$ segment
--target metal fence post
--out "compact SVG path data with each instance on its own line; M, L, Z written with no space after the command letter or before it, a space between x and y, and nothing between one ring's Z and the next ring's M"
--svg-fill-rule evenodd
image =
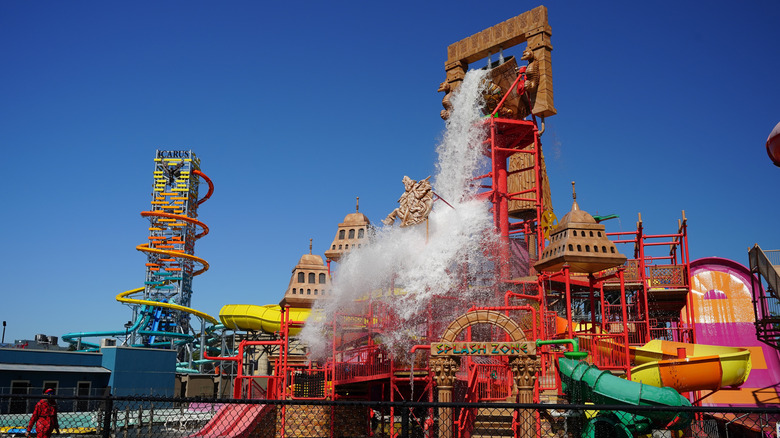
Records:
M104 405L105 407L102 420L103 420L102 429L102 438L110 438L111 425L111 421L112 413L114 408L113 397L109 394L106 398Z
M409 438L410 434L409 433L409 412L410 408L406 406L406 404L404 401L401 408L402 423L401 438Z

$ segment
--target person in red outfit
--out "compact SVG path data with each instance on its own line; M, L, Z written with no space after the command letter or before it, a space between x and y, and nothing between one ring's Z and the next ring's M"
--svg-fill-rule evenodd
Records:
M47 438L51 437L53 431L60 433L57 414L57 406L55 401L51 398L54 394L54 390L50 388L44 391L44 398L39 401L35 406L33 414L27 427L26 437L30 437L30 432L35 424L35 430L38 438Z

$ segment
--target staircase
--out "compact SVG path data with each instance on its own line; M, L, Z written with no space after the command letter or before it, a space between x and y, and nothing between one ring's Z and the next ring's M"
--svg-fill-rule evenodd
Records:
M488 406L478 408L471 435L472 438L477 438L500 437L505 436L509 437L513 436L512 423L512 417L514 410L509 408L492 408Z
M758 340L780 350L780 251L764 251L756 244L749 252L749 261L751 273L758 276L758 282L751 285L754 301L755 323ZM767 285L766 290L762 285L762 278Z

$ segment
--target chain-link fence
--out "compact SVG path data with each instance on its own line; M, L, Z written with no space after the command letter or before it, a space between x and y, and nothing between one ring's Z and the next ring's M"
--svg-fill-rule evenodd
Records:
M278 401L144 397L93 397L55 396L48 399L53 404L80 408L68 411L60 410L56 418L61 436L133 438L140 437L177 437L200 438L214 437L255 438L288 437L396 437L432 438L527 437L633 437L646 436L655 438L690 437L704 438L775 437L780 411L776 406L763 408L661 407L485 403L432 403L303 400ZM29 426L37 433L40 427L44 435L48 423L55 427L51 417L32 419L34 407L41 398L25 395L1 395L0 436L24 436Z

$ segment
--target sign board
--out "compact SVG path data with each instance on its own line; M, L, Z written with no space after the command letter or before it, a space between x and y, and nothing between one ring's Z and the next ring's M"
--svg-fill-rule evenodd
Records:
M439 342L431 344L431 356L472 356L495 355L535 355L535 342Z

